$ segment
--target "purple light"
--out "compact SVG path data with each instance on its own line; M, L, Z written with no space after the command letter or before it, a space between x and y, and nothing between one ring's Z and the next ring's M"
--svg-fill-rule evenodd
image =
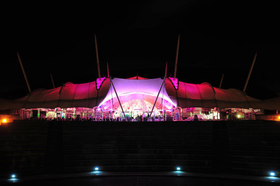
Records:
M140 96L142 100L143 98L147 101L151 102L151 100L149 101L148 99L152 99L152 104L153 102L154 104L154 100L158 93L160 89L160 87L163 81L161 78L143 80L125 79L117 78L113 78L112 81L118 94L119 98L123 101L129 101L125 99L127 98L132 99L139 99ZM176 103L173 103L173 102L168 95L165 89L165 87L164 86L159 95L159 99L164 99L164 106L168 108L172 106L172 105L176 106ZM116 96L115 91L111 88L107 94L106 98L98 105L104 105L104 103L113 99L117 97ZM109 105L112 103L108 102L107 104ZM162 101L158 100L158 103ZM148 97L151 96L150 98Z
M97 90L99 90L102 83L106 78L107 77L100 77L102 78L97 78L96 82Z

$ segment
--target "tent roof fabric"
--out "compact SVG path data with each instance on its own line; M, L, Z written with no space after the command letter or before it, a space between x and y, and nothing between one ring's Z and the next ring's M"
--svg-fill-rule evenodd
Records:
M182 108L193 107L202 107L211 108L215 107L222 108L259 108L280 110L280 102L278 98L267 100L261 100L253 98L238 90L234 89L220 89L212 86L208 83L195 84L187 83L179 81L178 91L177 91L169 78L165 78L165 86L160 93L170 102ZM114 94L113 89L109 87L111 83L110 78L106 78L98 91L96 87L96 81L81 84L65 83L63 86L52 89L39 89L30 93L30 94L21 98L10 100L0 99L0 110L27 108L54 108L59 107L63 108L72 107L85 107L92 108L111 98L108 96ZM161 78L149 79L135 76L127 79L116 78L112 79L114 85L119 96L124 96L132 92L156 96L163 81Z
M211 108L215 107L222 108L261 108L261 100L256 99L246 95L246 94L236 89L220 89L212 86L208 83L194 84L187 83L179 81L179 85L176 93L175 87L171 84L173 83L167 77L166 82L166 89L169 96L177 99L177 105L182 108L193 107L200 107Z
M144 77L138 76L134 76L126 79L140 79L138 80L149 79Z
M276 97L276 98L267 99L262 101L262 106L264 109L273 110L280 110L280 97Z
M109 89L110 79L106 78L102 84L101 88L98 91L96 88L96 81L92 82L80 84L66 83L62 86L52 89L39 89L32 92L28 95L24 97L11 101L12 105L11 104L12 109L29 108L54 108L59 107L63 108L72 107L94 107L98 105L105 97Z

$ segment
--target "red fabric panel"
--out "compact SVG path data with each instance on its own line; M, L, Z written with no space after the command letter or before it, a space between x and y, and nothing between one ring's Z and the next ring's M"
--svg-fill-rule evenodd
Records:
M74 100L88 99L89 95L89 89L90 83L86 83L82 84L77 84L76 93L75 91Z
M184 83L186 87L186 98L189 99L201 100L201 98L199 90L197 85L195 84Z
M106 97L107 94L109 90L110 84L110 78L106 78L103 82L100 89L99 90L98 97Z
M165 87L168 95L172 98L176 98L176 91L171 81L167 78L165 80ZM180 89L180 86L179 87Z
M146 78L138 76L138 79L137 76L133 76L135 77L126 78L129 79L137 79L142 80L147 79L149 78Z
M228 98L226 93L225 93L223 89L221 89L214 87L215 92L216 92L215 96L216 100L225 101L229 101L229 98Z
M185 83L181 82L180 80L179 82L179 86L178 87L177 94L178 98L186 98L186 91L185 88L186 90Z
M214 100L215 98L214 92L212 86L210 84L206 83L202 83L202 84L197 85L199 89L201 95L201 99L204 100Z
M94 81L92 82L90 82L89 89L89 98L96 98L97 97L96 82Z
M50 89L48 92L48 93L43 101L47 101L45 102L50 101L54 101L59 99L59 92L61 88L62 87L56 87L58 88Z
M73 100L75 91L76 91L76 86L77 88L78 84L68 83L66 83L63 87L60 94L60 100Z

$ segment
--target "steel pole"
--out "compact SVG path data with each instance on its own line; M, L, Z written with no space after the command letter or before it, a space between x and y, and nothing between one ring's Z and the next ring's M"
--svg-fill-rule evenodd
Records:
M176 53L175 65L174 72L174 78L176 78L177 72L178 57L179 53L180 38L180 33L178 36L177 48Z
M23 74L25 79L29 92L31 92L31 90L27 77L23 66L22 63L21 59L18 52L17 53L18 58Z
M224 75L224 74L223 72L219 86L220 89L223 81Z
M257 54L257 52L256 52L251 66L247 79L244 87L243 92L245 92L250 78L254 65L256 60Z
M164 78L158 93L155 101L149 116L148 119L150 118L153 111L158 98L162 88L165 82L165 78Z
M50 74L51 79L53 87L54 89L55 87L54 81L52 75L53 74Z
M126 118L126 117L121 103L116 90L114 85L110 77L110 81L114 90L119 103L123 114L124 114L125 120Z
M98 74L98 78L101 78L100 69L99 59L98 48L97 43L96 34L94 34L95 45L96 53L97 64Z

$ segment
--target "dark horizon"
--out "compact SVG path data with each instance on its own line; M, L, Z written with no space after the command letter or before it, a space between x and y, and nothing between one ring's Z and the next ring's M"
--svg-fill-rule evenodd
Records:
M93 34L97 34L98 47L102 76L107 74L106 63L109 63L111 76L125 78L138 75L150 78L164 77L165 63L168 62L168 74L173 76L178 33L181 34L177 76L179 80L190 83L198 83L207 82L218 88L223 73L225 74L222 88L235 88L242 91L250 69L255 53L258 53L256 61L246 92L250 96L262 99L274 97L280 94L279 79L277 66L278 54L280 48L277 23L277 11L272 4L254 3L235 3L215 1L178 1L155 1L126 4L113 3L109 5L101 3L97 4L91 9L85 5L66 8L41 6L36 10L25 5L24 8L19 5L13 9L16 14L16 21L9 24L9 32L5 40L5 49L1 60L4 67L0 76L2 89L0 93L0 98L13 98L19 96L26 95L28 91L17 57L16 52L20 54L32 91L41 88L52 88L50 74L52 73L56 86L62 86L65 82L82 83L93 81L97 78L97 69Z

